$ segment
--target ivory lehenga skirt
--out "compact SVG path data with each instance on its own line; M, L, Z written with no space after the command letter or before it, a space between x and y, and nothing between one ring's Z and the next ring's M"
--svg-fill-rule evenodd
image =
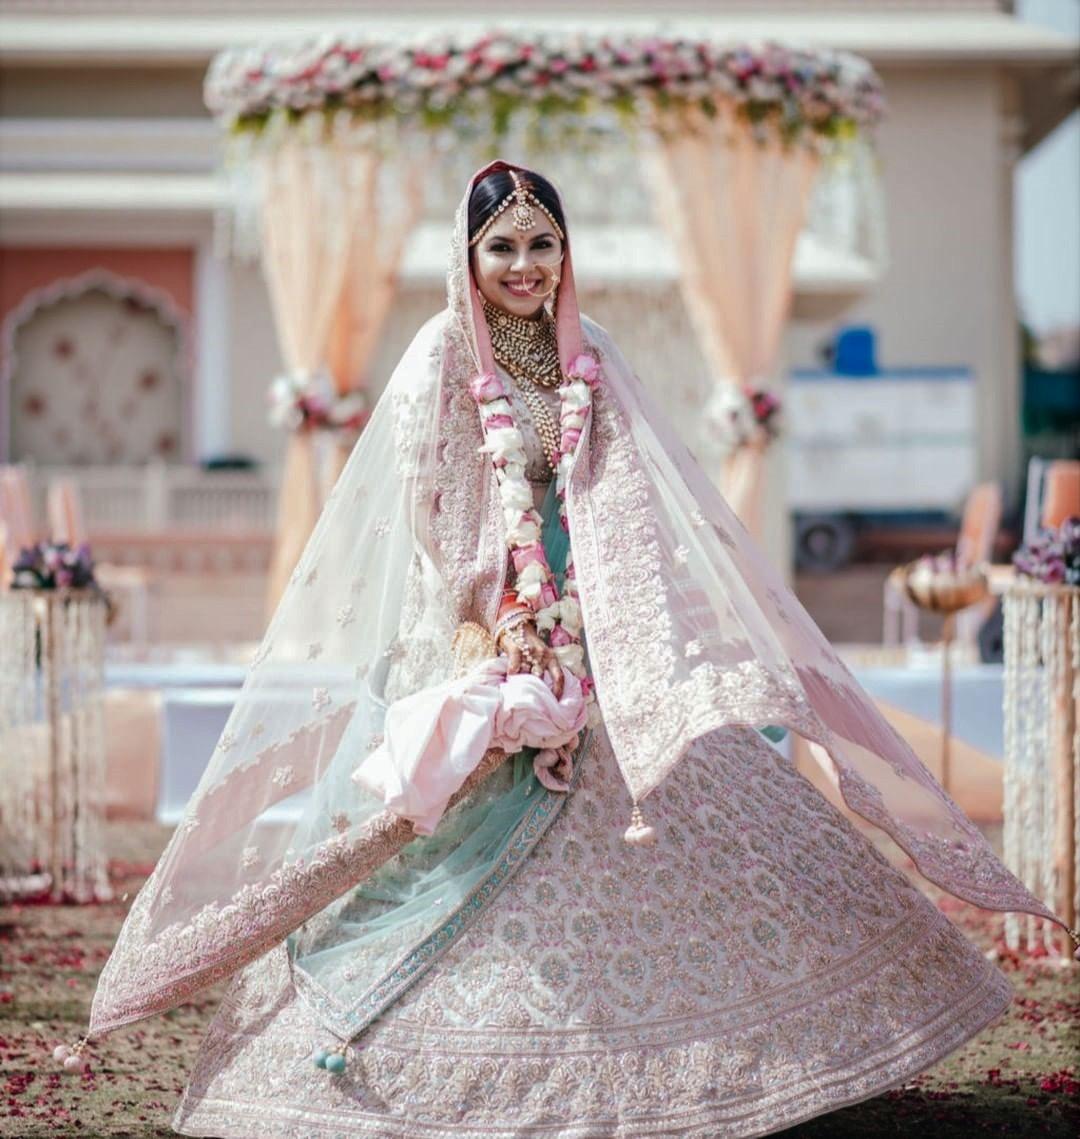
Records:
M898 1085L950 1052L1007 1010L1012 994L1007 979L784 758L753 729L729 728L698 741L689 757L648 800L648 819L659 834L655 846L633 847L623 841L630 805L602 726L585 746L577 787L524 864L448 949L358 1038L344 1074L331 1075L312 1066L312 1047L325 1034L293 984L284 946L236 976L204 1043L174 1121L179 1133L195 1136L319 1139L362 1135L381 1139L717 1137L763 1135Z

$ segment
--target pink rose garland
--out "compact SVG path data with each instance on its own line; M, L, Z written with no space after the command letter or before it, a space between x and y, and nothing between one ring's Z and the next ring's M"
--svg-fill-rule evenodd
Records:
M507 542L515 571L518 600L535 611L538 631L545 635L560 664L580 678L592 723L595 700L594 684L586 674L581 640L582 622L571 549L567 553L563 592L561 597L541 541L543 520L532 504L532 491L525 477L526 456L523 437L514 419L504 383L496 373L482 373L472 379L469 390L478 403L485 441L480 450L491 453L507 527ZM560 387L560 444L555 456L556 486L560 526L569 533L565 502L566 482L575 452L590 417L593 389L601 383L602 376L598 361L585 353L574 358Z

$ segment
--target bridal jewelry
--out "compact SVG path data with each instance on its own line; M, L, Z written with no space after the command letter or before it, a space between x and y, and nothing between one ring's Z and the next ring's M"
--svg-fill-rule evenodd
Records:
M556 388L563 380L554 319L545 311L537 318L520 317L500 308L482 297L482 303L496 361L516 379L527 379L544 387Z
M533 207L539 208L548 219L560 240L564 240L564 234L554 217L538 197L525 187L520 175L517 171L509 171L510 175L514 183L515 189L503 199L492 214L477 231L469 241L470 247L479 242L498 217L509 207L513 206L513 226L524 233L535 225L535 212Z

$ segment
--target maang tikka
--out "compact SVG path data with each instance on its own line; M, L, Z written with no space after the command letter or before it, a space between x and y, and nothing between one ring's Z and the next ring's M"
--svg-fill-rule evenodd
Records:
M527 189L519 173L515 169L508 171L514 183L514 190L507 195L492 214L469 241L470 247L479 242L487 231L508 207L513 206L512 223L516 229L522 232L529 230L536 222L535 207L540 209L548 219L560 240L564 240L564 234L554 217L534 193Z

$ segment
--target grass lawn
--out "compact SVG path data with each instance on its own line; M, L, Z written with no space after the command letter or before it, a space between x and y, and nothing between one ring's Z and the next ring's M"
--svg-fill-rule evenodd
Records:
M203 1001L114 1033L92 1047L91 1070L79 1076L62 1073L49 1054L56 1043L75 1040L84 1030L96 978L106 959L127 907L168 835L162 827L122 825L109 831L118 901L91 907L28 905L0 908L0 1075L4 1084L0 1113L0 1136L122 1136L137 1139L173 1135L168 1123L219 995L211 991ZM953 1055L901 1088L787 1131L795 1139L864 1139L875 1136L910 1136L922 1139L968 1139L971 1135L1050 1136L1073 1139L1080 1134L1080 970L1008 953L1001 942L1002 918L935 894L941 907L985 950L997 953L1017 992L1010 1014Z

